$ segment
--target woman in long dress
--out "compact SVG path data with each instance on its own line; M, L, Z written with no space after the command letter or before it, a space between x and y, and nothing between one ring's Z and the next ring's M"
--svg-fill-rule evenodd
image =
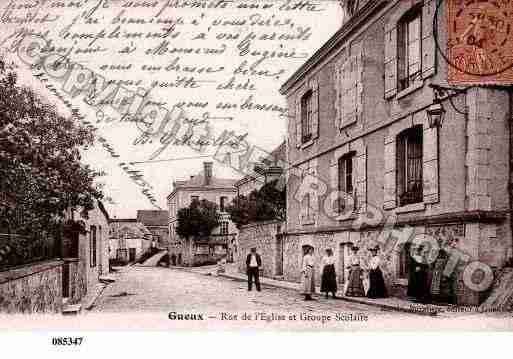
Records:
M371 259L369 263L369 289L367 293L367 297L372 298L384 298L388 297L383 275L383 274L380 268L380 259L377 254L378 250L378 246L370 249L372 255Z
M315 292L314 269L313 248L309 247L306 252L303 258L302 269L302 292L305 296L305 300L313 300L311 294Z
M444 272L448 259L447 253L443 250L441 250L434 264L433 273L430 287L431 293L431 297L432 301L440 303L454 304L454 294L453 285L454 279L452 275L446 276Z
M328 298L329 293L332 293L334 299L336 297L337 287L335 266L335 262L332 250L328 248L326 251L326 256L323 257L322 262L322 269L321 288L321 292L326 292L326 298Z
M361 297L365 296L365 294L362 279L362 269L360 265L360 259L358 255L359 247L353 246L351 249L353 253L349 256L349 265L347 268L349 269L348 284L345 295L352 297Z
M429 267L423 255L423 246L419 246L414 249L414 253L411 257L411 264L409 270L409 278L407 295L411 300L422 303L426 303L430 301L429 297L431 289L429 283L428 277Z

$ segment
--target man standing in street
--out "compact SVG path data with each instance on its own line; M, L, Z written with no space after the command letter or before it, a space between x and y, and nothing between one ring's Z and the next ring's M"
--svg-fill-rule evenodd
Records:
M257 291L261 290L259 277L259 273L261 265L261 259L260 255L256 252L256 248L254 246L248 255L246 260L248 280L248 291L252 291L252 282L254 277L254 279Z

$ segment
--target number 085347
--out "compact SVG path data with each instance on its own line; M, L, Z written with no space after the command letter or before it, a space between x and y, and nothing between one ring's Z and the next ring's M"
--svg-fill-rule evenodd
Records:
M59 346L77 346L81 345L83 341L83 337L53 337L52 340L52 345Z

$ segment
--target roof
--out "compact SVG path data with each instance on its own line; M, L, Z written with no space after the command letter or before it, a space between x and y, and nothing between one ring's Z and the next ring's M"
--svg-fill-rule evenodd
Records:
M100 210L104 215L108 222L109 220L110 222L110 218L109 214L104 205L99 199L98 202L98 206Z
M137 210L137 221L142 223L146 226L167 226L168 219L169 215L169 212L164 210Z
M284 141L271 152L269 156L262 160L263 165L270 167L273 166L278 166L283 165L286 161L286 142ZM242 184L256 179L262 175L256 172L254 170L253 173L246 175L240 179L236 181L236 186L240 186Z
M112 218L114 219L110 219L110 222L114 223L127 222L137 222L139 221L135 218L126 219Z
M372 1L366 1L350 19L326 42L282 85L279 91L284 96L297 82L302 80L308 72L309 72L314 68L334 50L338 47L341 42L345 41L352 32L367 20L368 16L374 13L389 3L387 0L376 0Z
M206 185L204 177L201 173L189 179L184 181L176 181L176 186L185 187L206 187L204 188L214 187L229 188L234 187L234 185L237 180L235 179L227 179L212 177L209 185Z

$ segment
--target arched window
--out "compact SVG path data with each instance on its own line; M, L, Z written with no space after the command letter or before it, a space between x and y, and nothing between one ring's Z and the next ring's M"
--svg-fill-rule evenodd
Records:
M400 206L421 202L423 201L423 129L421 124L402 131L397 137L397 164L396 168L397 172L397 190L399 205Z
M407 88L413 84L413 82L421 78L422 68L422 50L421 46L422 42L422 6L417 6L404 15L399 22L398 27L398 82L399 91Z

